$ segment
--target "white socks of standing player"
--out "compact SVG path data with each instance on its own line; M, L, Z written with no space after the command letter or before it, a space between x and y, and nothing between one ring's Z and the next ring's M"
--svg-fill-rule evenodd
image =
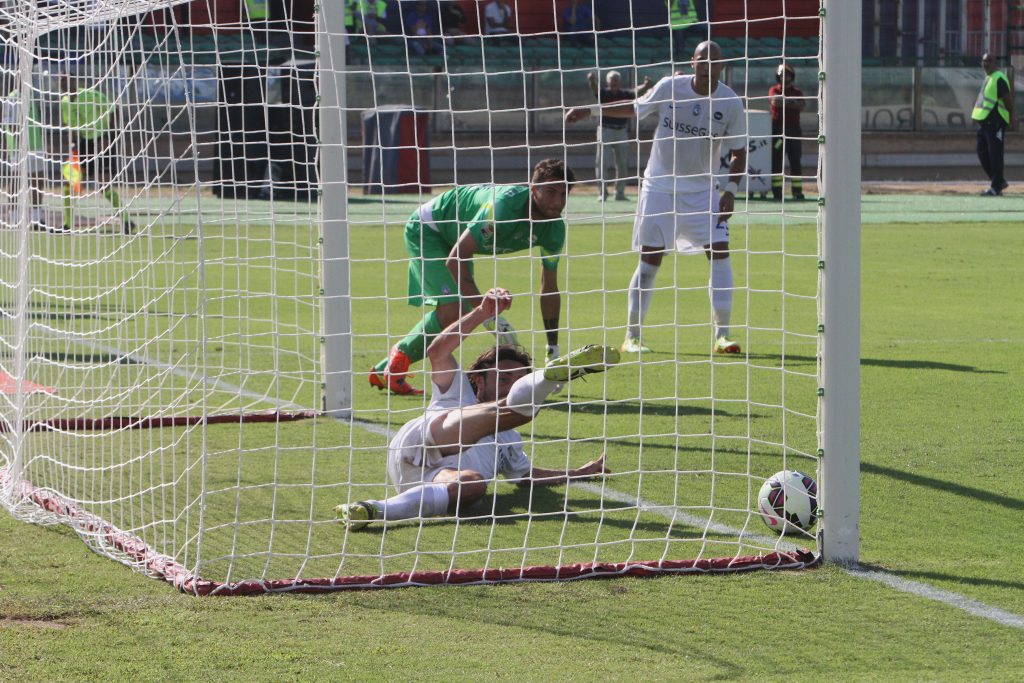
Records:
M382 513L380 519L391 521L422 517L431 517L443 515L447 512L449 503L448 484L444 483L430 483L416 486L382 501L372 500L366 501Z
M517 380L509 390L506 399L507 407L518 414L530 417L535 416L548 396L560 390L563 383L549 380L544 377L545 370L541 369L533 372Z
M732 305L734 280L731 265L731 259L727 257L723 259L711 259L710 293L715 325L715 338L728 337L730 330L730 324Z
M710 260L710 294L715 326L715 338L729 335L733 295L734 278L730 258ZM628 315L627 338L640 338L643 321L649 309L653 294L654 283L659 267L647 263L641 260L638 265L631 279L628 292Z
M628 297L628 315L627 338L640 338L642 323L649 309L653 294L654 283L659 267L640 260L629 284Z

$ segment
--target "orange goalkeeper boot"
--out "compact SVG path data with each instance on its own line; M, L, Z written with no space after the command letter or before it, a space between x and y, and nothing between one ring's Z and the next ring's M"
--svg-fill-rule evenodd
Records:
M396 347L391 350L386 367L383 372L378 372L375 368L371 368L369 375L369 383L373 386L382 390L386 388L396 395L410 395L414 396L423 395L423 390L411 386L406 380L412 376L407 373L412 361L405 354Z

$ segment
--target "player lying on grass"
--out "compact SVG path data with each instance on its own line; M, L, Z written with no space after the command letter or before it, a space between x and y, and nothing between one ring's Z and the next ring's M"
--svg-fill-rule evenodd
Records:
M574 175L561 160L549 159L536 164L529 185L479 185L459 187L444 193L419 207L405 226L405 245L410 258L408 273L408 303L413 306L435 306L369 373L369 382L373 386L403 395L421 395L423 390L412 387L407 380L410 365L421 360L434 337L480 301L480 291L474 279L472 258L479 254L497 255L541 247L542 263L540 309L547 337L549 359L558 356L558 333L561 299L557 281L559 257L564 245L566 228L561 216ZM497 324L506 326L502 343L515 343L514 332L502 319Z
M511 295L504 289L493 289L484 294L477 306L442 331L433 341L427 351L434 387L426 413L404 425L388 445L387 480L399 493L384 500L370 500L340 505L334 509L339 520L352 530L362 528L371 520L396 520L454 514L478 501L486 492L488 484L500 474L523 485L535 484L549 486L604 472L604 455L572 470L551 470L533 466L524 452L521 438L515 429L532 421L548 395L561 389L563 383L585 375L602 371L619 360L618 349L589 345L554 360L544 369L530 371L530 357L516 346L495 346L480 355L467 371L463 373L453 354L465 337L491 317L498 315L511 305Z

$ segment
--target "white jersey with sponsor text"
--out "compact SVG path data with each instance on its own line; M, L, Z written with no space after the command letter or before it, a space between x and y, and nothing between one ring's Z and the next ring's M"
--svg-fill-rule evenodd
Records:
M700 95L693 90L693 75L675 75L664 78L634 104L638 120L656 112L658 119L650 156L644 174L644 187L663 192L693 192L707 190L713 186L713 174L718 171L721 147L724 140L727 150L742 149L747 146L747 131L743 102L730 87L720 82L710 96Z

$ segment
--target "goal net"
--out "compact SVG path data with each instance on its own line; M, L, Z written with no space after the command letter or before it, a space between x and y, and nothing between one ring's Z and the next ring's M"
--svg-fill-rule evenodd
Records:
M829 506L845 468L823 468L833 422L841 438L856 437L856 402L828 405L857 379L840 357L830 378L829 336L856 326L856 297L839 300L842 321L828 307L831 277L857 270L830 262L828 182L852 177L825 165L827 18L816 1L752 2L682 3L663 3L467 2L298 2L68 0L36 13L4 2L3 145L0 167L0 502L20 520L69 526L94 550L195 594L529 580L810 566L822 558L833 508L844 540L835 557L855 555L856 505ZM432 376L423 352L445 319L433 304L458 300L433 278L461 265L447 238L474 222L459 212L453 227L438 226L420 207L455 187L521 195L520 215L495 209L478 228L471 274L479 289L506 288L515 304L503 315L538 368L556 339L561 353L590 344L619 348L627 334L630 282L639 260L631 240L641 182L661 117L566 123L567 110L595 105L612 72L625 90L655 84L678 71L689 76L694 48L709 37L721 47L721 80L742 102L739 120L701 176L715 207L696 211L709 223L730 178L728 148L748 151L727 233L733 282L719 278L705 255L664 252L641 333L650 353L622 352L620 363L550 395L535 419L519 429L521 448L493 450L485 492L474 505L425 513L425 497L405 519L378 519L361 529L339 523L337 507L396 495L388 445L401 427L429 409ZM819 482L814 524L775 533L764 521L757 497L764 481L782 470L797 470ZM532 214L531 171L541 159L561 159L573 171L560 246L554 219ZM608 473L553 486L530 478L528 467L569 471L603 454ZM800 94L785 94L785 130L772 129L769 92L783 63L793 71ZM504 339L480 327L453 354L463 368ZM692 96L678 104L717 120L714 101ZM521 250L507 251L495 233L520 229ZM406 374L388 354L417 346ZM718 336L738 342L739 353L714 353ZM724 333L720 294L731 292L731 318Z

